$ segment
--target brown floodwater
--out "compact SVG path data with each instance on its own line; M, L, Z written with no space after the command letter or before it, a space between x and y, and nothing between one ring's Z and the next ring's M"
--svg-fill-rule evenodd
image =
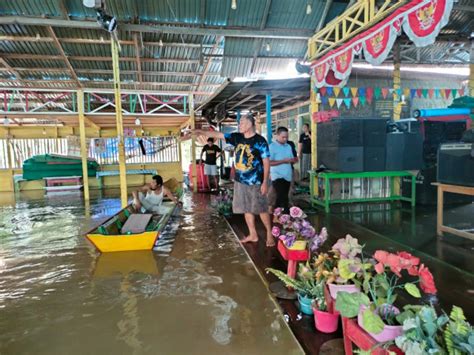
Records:
M109 215L119 210L121 201L113 193L111 197L93 197L87 210L78 195L51 197L21 195L16 201L11 195L0 195L0 354L265 354L300 354L302 351L252 264L224 220L210 206L210 196L186 194L173 248L170 253L144 252L132 252L100 254L83 238L83 233Z

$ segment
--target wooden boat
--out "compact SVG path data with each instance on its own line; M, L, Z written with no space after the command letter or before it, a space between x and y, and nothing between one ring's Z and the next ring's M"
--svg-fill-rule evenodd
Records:
M137 233L129 232L123 233L123 229L127 221L134 215L147 216L142 214L137 213L132 205L126 207L86 234L87 238L101 253L137 250L151 250L155 242L159 237L166 225L169 219L176 209L176 204L171 202L164 202L163 206L168 207L168 211L162 215L153 214L147 223L146 227L142 231Z

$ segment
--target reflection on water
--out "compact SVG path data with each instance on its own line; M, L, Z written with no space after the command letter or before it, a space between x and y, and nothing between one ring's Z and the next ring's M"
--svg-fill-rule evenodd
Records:
M100 254L82 237L83 233L120 208L119 198L98 198L91 200L89 217L79 196L66 198L23 199L0 207L0 354L7 354L153 354L211 354L301 353L300 349L269 296L267 291L224 221L214 212L206 208L209 204L208 196L186 196L181 222L171 254L164 256L150 251Z

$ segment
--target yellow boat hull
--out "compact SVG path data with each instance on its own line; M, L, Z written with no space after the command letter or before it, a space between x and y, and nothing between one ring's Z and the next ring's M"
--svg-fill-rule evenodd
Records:
M91 234L87 234L87 237L100 252L114 252L140 250L151 250L153 247L155 242L159 235L159 232L155 231L150 231L139 234L125 235L113 235Z

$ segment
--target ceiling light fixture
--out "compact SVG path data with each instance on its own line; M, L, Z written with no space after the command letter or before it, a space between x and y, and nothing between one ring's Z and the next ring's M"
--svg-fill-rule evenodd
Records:
M8 118L7 119L6 115L3 121L3 123L5 126L9 125L10 122Z
M265 48L268 53L269 51L270 53L271 49L270 43L267 43Z
M116 18L107 14L104 9L100 8L96 10L97 14L97 21L101 26L103 28L109 32L113 32L116 30L117 26L117 22Z
M136 126L140 126L141 124L141 122L139 118L136 118L135 123Z
M237 8L237 0L232 0L231 4L231 8L232 10L236 10Z
M161 38L159 41L159 46L162 47L163 47L163 42Z
M46 130L44 127L42 133L44 135L46 135Z
M41 35L38 33L36 33L36 40L40 40L41 39Z
M312 7L310 3L308 1L306 8L306 15L310 15L312 12Z

